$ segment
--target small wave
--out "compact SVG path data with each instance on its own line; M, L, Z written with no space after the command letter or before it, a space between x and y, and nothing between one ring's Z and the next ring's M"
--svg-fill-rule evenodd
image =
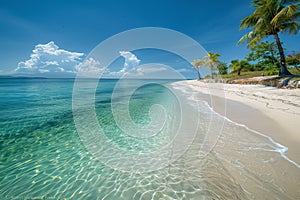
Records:
M300 165L294 161L290 159L286 156L286 152L288 151L288 147L285 146L277 142L271 137L264 134L258 131L252 129L245 125L231 120L225 116L222 115L218 113L211 107L207 101L203 100L196 99L195 93L196 92L191 89L184 86L172 85L173 88L181 91L187 95L187 99L196 102L202 101L210 110L214 114L233 124L237 126L242 127L251 132L262 137L266 138L274 145L275 151L276 152L280 153L281 156L286 160L294 165L298 168L300 169Z

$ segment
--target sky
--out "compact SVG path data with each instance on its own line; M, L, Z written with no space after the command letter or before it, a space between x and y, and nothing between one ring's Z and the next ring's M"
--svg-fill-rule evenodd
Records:
M114 35L130 29L146 27L159 27L171 29L182 33L194 39L208 51L217 52L221 54L220 60L228 63L234 59L242 59L249 51L244 44L237 46L238 39L247 32L239 30L239 25L241 20L253 11L248 0L207 1L193 0L132 0L122 1L112 0L108 1L76 0L69 1L47 0L42 1L36 0L1 0L0 7L0 75L9 74L26 74L31 70L31 74L54 77L74 73L88 64L91 70L95 70L101 61L86 59L88 54L101 42ZM134 67L147 62L133 52L128 52L124 49L123 53L119 51L120 55L119 68L111 73L125 71L130 65ZM284 34L280 35L286 49L300 51L300 35L292 36Z

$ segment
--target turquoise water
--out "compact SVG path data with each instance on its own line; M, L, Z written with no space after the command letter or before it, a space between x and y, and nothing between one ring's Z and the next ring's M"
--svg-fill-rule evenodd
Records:
M252 199L263 193L273 199L278 196L288 198L295 197L295 192L285 188L279 180L292 177L287 173L278 178L278 172L273 170L266 174L264 170L270 169L274 162L278 164L282 162L290 168L295 168L276 152L277 147L265 138L255 135L245 128L225 120L225 127L216 148L204 158L199 157L205 131L209 128L213 130L215 124L224 123L224 118L217 115L203 102L196 108L192 107L195 102L186 99L186 105L179 105L178 98L164 86L173 81L162 81L158 84L145 82L143 86L136 89L129 99L129 113L135 125L142 128L152 121L149 111L153 105L158 104L164 107L164 113L153 116L159 119L167 118L163 127L156 134L146 138L127 134L115 121L112 112L112 92L118 80L101 80L95 94L95 103L94 110L96 114L98 124L104 132L107 142L111 142L120 150L127 152L129 156L138 154L147 155L160 150L174 139L183 113L188 110L188 120L187 127L192 127L196 121L199 112L200 125L196 134L188 148L175 160L163 167L143 172L125 170L124 166L118 168L118 161L123 161L113 149L107 153L98 146L102 153L111 156L104 161L89 151L76 129L72 107L72 100L74 79L0 79L0 199L10 199L14 198L27 199L39 198L52 199L202 199ZM125 109L123 98L128 94L123 91L135 86L137 80L130 80L123 89L114 91L115 98L114 102L118 109ZM142 167L148 166L153 167L159 158L162 163L169 156L170 150L156 158L147 157ZM226 147L229 141L239 143L234 150L249 155L248 160L237 159L231 149ZM263 170L259 171L244 167L249 159L253 159L253 163L262 164ZM82 109L80 117L88 116L90 111ZM261 179L257 178L256 172L267 177ZM297 187L298 173L292 183ZM258 183L262 185L258 189L252 186ZM83 125L90 125L86 117ZM266 162L266 156L272 158L270 162ZM268 149L254 151L257 147ZM249 139L250 143L245 140L245 136ZM241 175L238 180L236 173ZM216 116L211 122L212 115Z

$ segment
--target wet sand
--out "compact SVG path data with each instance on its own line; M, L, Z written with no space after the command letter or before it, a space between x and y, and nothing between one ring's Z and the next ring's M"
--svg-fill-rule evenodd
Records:
M187 81L178 82L175 84L182 84L189 87L194 90L199 92L198 95L209 103L215 111L222 115L224 115L231 120L240 124L244 124L251 129L259 132L271 137L275 141L289 148L286 155L300 166L300 90L296 89L291 90L287 89L280 89L271 87L267 87L259 85L247 85L206 83L199 81L192 80ZM212 94L214 98L210 98Z
M230 85L224 84L206 83L198 81L183 81L171 84L174 86L182 86L190 89L194 91L191 98L195 100L205 100L218 113L239 124L245 125L248 129L243 126L235 126L227 121L224 122L223 131L211 153L219 160L233 178L242 188L249 199L300 199L300 188L300 136L299 132L300 112L300 90L290 90L273 88L257 85ZM273 148L283 145L289 149L285 152L281 153ZM273 147L270 142L276 144Z

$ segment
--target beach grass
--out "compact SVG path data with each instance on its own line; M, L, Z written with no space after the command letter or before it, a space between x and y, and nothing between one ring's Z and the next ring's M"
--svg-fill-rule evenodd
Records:
M278 73L273 71L249 71L245 72L241 72L241 75L237 75L237 73L231 74L230 73L228 74L222 75L222 78L227 79L233 80L238 79L245 78L249 78L261 76L262 74L266 76L273 75L278 75ZM300 75L300 71L294 68L293 69L289 69L289 70L292 74L299 75ZM298 79L298 77L296 77L292 79Z

